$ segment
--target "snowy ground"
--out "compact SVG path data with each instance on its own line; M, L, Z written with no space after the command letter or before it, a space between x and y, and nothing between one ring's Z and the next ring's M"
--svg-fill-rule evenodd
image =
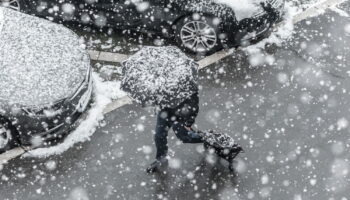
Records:
M18 158L11 161L1 169L0 180L0 199L84 199L183 199L295 199L349 199L350 195L347 191L349 184L350 156L347 152L350 144L348 139L350 114L349 90L350 30L349 19L340 12L329 11L319 17L303 21L295 27L295 35L280 48L274 49L268 57L269 62L263 62L264 55L247 56L242 53L226 59L201 74L201 112L196 124L201 129L215 128L234 136L245 149L246 153L240 156L237 166L237 175L231 175L223 162L215 162L215 157L203 155L201 146L179 144L175 138L170 141L172 158L168 175L149 175L145 173L145 166L151 162L155 152L152 137L154 122L153 110L142 109L137 105L130 105L108 114L89 142L79 144L60 155L51 156L47 158ZM350 13L350 2L341 7ZM107 74L116 69L103 67ZM251 63L257 67L249 67Z

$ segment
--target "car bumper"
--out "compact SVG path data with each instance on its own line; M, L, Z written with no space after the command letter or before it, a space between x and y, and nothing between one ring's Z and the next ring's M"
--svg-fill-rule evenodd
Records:
M284 12L284 3L274 5L273 9L273 13L262 12L257 14L253 17L249 19L244 19L239 22L238 25L233 23L231 25L230 23L224 24L223 30L231 30L227 34L227 45L230 47L244 46L251 43L251 42L256 41L268 35L272 30L273 25L281 21L282 21Z
M93 92L93 81L90 73L88 81L84 82L81 86L81 88L78 93L74 95L71 99L65 100L69 102L69 108L67 112L63 113L60 122L56 123L51 123L55 120L48 120L44 118L38 119L28 119L20 123L30 123L34 125L31 127L20 127L22 133L25 132L29 134L20 134L21 145L33 145L32 139L36 137L41 138L41 145L51 145L51 141L61 139L70 132L77 123L84 112L88 107L92 100ZM39 126L44 122L45 123L51 124L47 130L39 131L43 128ZM34 130L37 132L31 131L29 130Z
M76 109L66 118L70 119L43 133L40 133L40 135L44 140L44 141L48 142L52 140L59 139L70 132L78 120L82 115L84 112L88 107L92 100L93 90L93 81L91 77L90 78L90 79L86 85L84 86L86 89L83 93L79 98L80 99L78 104L74 105Z

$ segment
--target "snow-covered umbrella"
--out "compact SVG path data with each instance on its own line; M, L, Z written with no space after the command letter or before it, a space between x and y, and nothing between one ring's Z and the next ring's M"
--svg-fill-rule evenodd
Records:
M197 85L198 73L198 65L194 60L188 57L179 49L173 46L167 46L165 47L145 47L135 54L123 62L123 76L121 88L125 91L137 102L143 105L147 105L165 107L175 107L195 93L198 89Z

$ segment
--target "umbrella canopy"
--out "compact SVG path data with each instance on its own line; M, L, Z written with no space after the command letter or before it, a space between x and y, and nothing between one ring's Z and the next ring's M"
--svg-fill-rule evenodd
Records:
M148 105L173 108L181 103L198 91L197 81L198 77L198 66L196 62L185 55L181 50L176 47L170 46L165 47L145 47L135 54L123 62L123 76L121 88L125 91L136 101L144 105Z

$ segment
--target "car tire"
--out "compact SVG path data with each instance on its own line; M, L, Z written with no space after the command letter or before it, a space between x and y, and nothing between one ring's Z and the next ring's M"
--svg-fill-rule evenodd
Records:
M0 0L0 6L2 6L15 10L19 11L23 10L24 5L23 5L21 0Z
M15 141L16 141L15 135L13 130L15 130L11 127L10 122L9 122L0 117L0 153L2 153L14 147L16 143Z
M223 40L219 38L221 34L220 27L220 20L215 17L201 15L197 14L193 14L192 16L188 16L184 17L177 21L174 27L175 29L174 33L176 41L179 47L188 52L194 54L199 54L206 55L211 54L223 48Z

